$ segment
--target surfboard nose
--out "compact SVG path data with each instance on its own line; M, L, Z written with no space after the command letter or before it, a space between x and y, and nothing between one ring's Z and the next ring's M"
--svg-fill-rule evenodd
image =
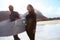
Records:
M0 11L0 21L6 20L9 19L10 12L8 11Z

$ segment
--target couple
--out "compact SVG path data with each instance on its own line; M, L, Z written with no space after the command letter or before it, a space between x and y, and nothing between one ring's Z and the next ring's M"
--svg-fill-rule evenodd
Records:
M28 12L28 16L27 14L25 18L26 20L25 24L26 22L25 29L30 39L31 40L35 40L35 36L36 24L36 12L35 14L33 6L29 4L27 7ZM15 12L13 6L11 5L9 5L9 9L11 13L10 16L10 20L12 21L16 21L14 20L20 19L20 17L18 13L19 12ZM20 40L17 34L12 36L14 37L14 40Z

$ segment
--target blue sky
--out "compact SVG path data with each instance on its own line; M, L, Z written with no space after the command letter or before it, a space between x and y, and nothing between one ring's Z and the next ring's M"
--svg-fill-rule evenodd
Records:
M43 12L41 13L47 17L60 17L60 7L59 3L60 5L60 0L0 0L0 11L7 11L8 10L8 6L11 5L13 5L15 9L14 10L19 12L20 14L24 14L27 10L26 11L26 7L28 4L32 4L34 8L40 11L41 12Z
M44 14L50 17L60 17L60 0L41 0L41 2L44 6L48 8L50 6L51 7L50 12L46 11L49 13Z
M59 6L60 2L60 0L41 0L41 2L47 6L49 5L56 6L56 7Z

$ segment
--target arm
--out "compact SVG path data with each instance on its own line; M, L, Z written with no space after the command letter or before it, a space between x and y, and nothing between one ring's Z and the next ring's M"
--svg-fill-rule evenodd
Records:
M20 16L18 12L16 12L16 19L20 19Z

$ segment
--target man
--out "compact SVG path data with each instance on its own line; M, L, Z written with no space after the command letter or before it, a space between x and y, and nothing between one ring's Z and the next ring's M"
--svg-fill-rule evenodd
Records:
M19 19L20 19L18 12L15 12L13 6L11 5L9 5L9 11L11 12L10 16L10 20L11 22L16 20ZM14 40L20 40L17 34L12 36L14 37Z

